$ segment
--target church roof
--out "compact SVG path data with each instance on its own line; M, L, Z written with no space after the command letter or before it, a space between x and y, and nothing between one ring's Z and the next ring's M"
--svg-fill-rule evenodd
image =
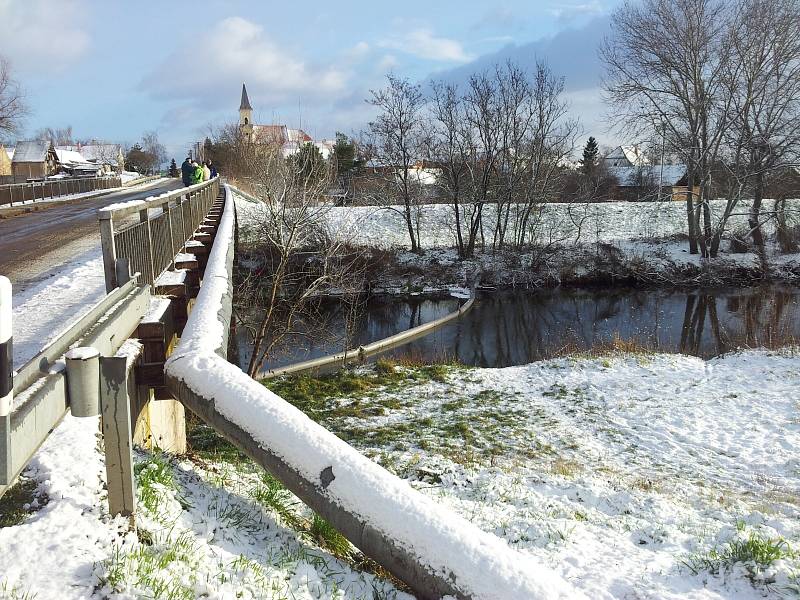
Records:
M240 110L246 109L248 110L252 110L252 106L250 104L245 85L243 82L242 90L240 108Z

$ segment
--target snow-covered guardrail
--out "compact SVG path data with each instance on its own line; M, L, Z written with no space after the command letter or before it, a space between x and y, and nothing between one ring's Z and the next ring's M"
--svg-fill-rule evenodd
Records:
M231 312L235 214L230 190L226 187L225 208L198 297L179 344L165 365L166 383L172 394L277 478L296 495L346 536L353 544L411 587L418 597L426 599L450 595L461 598L531 599L582 598L586 597L549 568L528 555L517 552L499 538L482 530L419 492L369 459L230 363L226 359Z

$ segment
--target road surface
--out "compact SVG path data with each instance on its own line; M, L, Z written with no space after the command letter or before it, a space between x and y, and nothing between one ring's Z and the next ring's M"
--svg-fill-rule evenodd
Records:
M180 179L143 186L132 190L121 191L75 203L56 204L44 209L0 220L0 274L7 276L11 281L16 295L31 286L44 280L63 269L67 265L97 254L100 244L97 209L110 204L143 198L181 187Z

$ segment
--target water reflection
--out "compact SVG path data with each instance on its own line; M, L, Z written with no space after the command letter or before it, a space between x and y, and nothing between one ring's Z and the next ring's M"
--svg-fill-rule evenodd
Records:
M473 310L458 321L392 352L393 356L410 356L422 360L453 358L470 365L496 367L518 365L571 352L609 345L616 339L664 352L679 352L708 358L741 347L777 347L796 340L800 335L799 295L797 288L778 286L743 289L701 289L686 291L620 289L565 289L488 293L480 295ZM365 313L355 326L349 346L373 341L446 314L457 306L457 300L421 301L369 302ZM326 343L298 345L290 342L285 345L285 352L270 364L278 366L340 350L344 341L340 338ZM335 305L331 305L333 327L344 320ZM246 354L246 340L240 340L240 348Z

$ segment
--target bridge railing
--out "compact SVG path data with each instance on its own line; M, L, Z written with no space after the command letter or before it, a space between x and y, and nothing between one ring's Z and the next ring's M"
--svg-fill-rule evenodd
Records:
M473 598L580 599L586 597L555 572L533 557L513 550L500 538L478 529L474 524L446 509L363 455L226 360L232 312L235 210L229 189L200 290L178 345L165 365L165 381L171 394L217 431L281 481L293 493L335 527L357 547L406 583L419 598L430 599L450 595L460 599Z
M219 191L219 177L210 181L145 199L116 204L99 209L98 214L100 225L106 291L109 292L118 286L118 263L127 265L127 269L141 274L140 284L152 285L161 273L173 265L174 257L184 249L186 243L203 221Z
M39 182L23 183L18 184L0 185L0 205L12 205L16 202L23 202L88 192L119 187L123 184L119 176L109 176L107 177L73 178L53 179Z

